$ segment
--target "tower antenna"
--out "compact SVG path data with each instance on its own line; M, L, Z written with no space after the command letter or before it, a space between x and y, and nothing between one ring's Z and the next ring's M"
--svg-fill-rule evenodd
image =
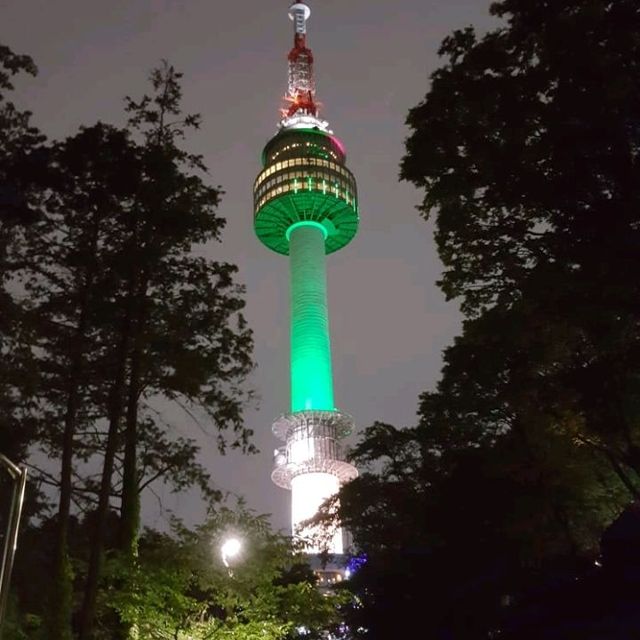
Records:
M315 101L315 83L313 71L313 53L306 45L306 24L312 11L307 4L302 2L295 2L289 8L289 16L294 26L294 45L288 55L288 89L285 98L287 103L282 115L289 118L297 114L312 116L317 116L317 105Z

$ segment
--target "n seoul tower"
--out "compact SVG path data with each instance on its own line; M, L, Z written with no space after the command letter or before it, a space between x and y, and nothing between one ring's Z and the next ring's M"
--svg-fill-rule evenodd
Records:
M273 433L286 443L276 451L272 479L276 485L291 490L292 530L295 536L302 522L315 515L323 501L338 492L341 484L358 476L355 467L346 461L340 440L352 430L353 419L334 407L333 383L326 285L325 256L346 246L355 236L358 226L358 204L355 178L345 165L346 157L344 146L318 115L313 70L313 55L306 42L306 25L311 12L307 4L298 1L289 7L289 16L294 26L294 45L288 55L288 86L277 134L267 142L262 155L263 169L254 183L254 227L259 240L271 250L289 257L290 273L290 410L273 423ZM344 552L342 530L320 532L327 542L321 547L336 555ZM322 549L316 544L308 544L306 551L314 554Z

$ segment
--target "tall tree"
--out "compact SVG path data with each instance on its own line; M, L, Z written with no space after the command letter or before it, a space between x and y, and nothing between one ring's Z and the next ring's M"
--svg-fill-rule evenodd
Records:
M640 473L640 329L639 284L634 275L640 267L640 196L635 186L639 168L640 132L635 111L640 98L639 40L640 10L634 0L566 0L533 4L522 0L507 0L493 4L492 12L507 23L479 39L473 29L460 30L445 40L440 51L448 62L433 75L431 89L423 102L409 113L408 124L413 130L402 165L402 176L426 190L421 210L426 217L435 210L439 251L446 268L441 284L449 298L461 297L463 312L473 318L493 307L513 309L512 319L526 332L538 331L556 344L530 353L530 383L540 382L557 413L572 415L571 423L581 441L602 450L624 473Z
M99 124L47 149L47 170L41 182L44 198L41 218L26 237L22 253L24 261L20 273L29 301L28 315L36 328L35 345L39 354L40 383L37 392L49 415L43 422L41 441L47 451L61 458L56 542L54 556L50 609L50 638L71 638L72 573L67 550L68 529L74 480L74 456L79 457L78 432L80 426L86 429L103 414L102 381L98 373L104 362L104 326L100 317L106 308L101 302L109 276L107 254L116 227L117 211L136 188L137 158L135 146L128 141L126 132Z
M38 478L60 490L55 527L47 638L71 638L71 591L73 579L68 549L72 504L93 511L94 536L88 566L87 586L80 618L82 633L90 637L107 522L114 497L120 498L119 547L135 561L140 491L157 481L167 482L179 490L197 484L209 501L220 497L197 458L199 449L192 441L173 437L161 411L164 402L175 401L188 413L203 409L212 425L211 435L222 453L228 445L251 451L250 432L242 425L242 407L248 395L242 383L251 366L252 336L242 316L242 288L234 283L235 266L191 254L192 248L220 240L224 221L216 212L220 191L205 184L203 160L178 148L187 129L198 126L198 118L180 113L179 75L167 64L152 75L154 95L127 104L132 117L128 131L98 123L63 142L44 147L41 135L29 125L29 116L7 102L2 103L0 126L4 142L0 160L1 194L0 247L3 311L1 341L0 399L3 407L2 437L21 458L34 443L48 459L61 458L60 476L45 468L36 469ZM22 70L36 72L31 60L0 47L0 88L11 90L11 76ZM97 483L91 475L101 457L102 476Z
M499 625L503 598L517 599L535 589L549 574L577 576L597 556L599 537L606 526L620 513L627 499L624 488L605 461L590 449L575 447L571 439L535 413L511 413L507 430L503 419L477 421L484 400L449 390L476 362L461 349L455 361L445 367L444 380L437 392L422 395L418 427L401 429L379 423L365 431L351 454L362 475L344 487L338 497L337 517L352 534L356 552L368 559L347 584L357 600L345 613L353 637L386 638L401 624L407 629L419 626L426 637L477 638Z
M205 168L200 157L187 153L178 146L187 129L198 126L199 118L181 113L180 75L167 63L152 73L153 96L145 96L138 102L128 101L131 129L143 135L139 149L141 168L139 188L129 206L121 226L121 250L114 255L113 269L120 284L114 296L117 343L114 374L110 395L110 424L101 484L96 531L81 616L81 638L91 638L102 549L100 520L106 516L112 484L113 465L120 435L123 443L120 548L135 563L139 518L140 470L137 463L142 443L139 426L143 417L139 406L164 400L176 400L188 410L200 406L214 423L219 449L223 452L228 442L223 433L228 428L234 433L231 444L251 451L249 431L242 425L242 409L246 396L241 385L251 367L252 337L241 314L243 289L234 283L235 266L193 255L194 246L220 240L225 220L216 214L220 190L207 185L201 176Z
M411 588L430 591L429 610L419 609L421 627L429 637L479 638L499 634L507 605L533 589L545 572L575 579L585 558L596 552L600 533L637 494L639 429L638 334L638 197L632 186L637 173L640 136L636 114L640 83L638 59L640 12L636 2L596 0L529 3L524 0L495 2L491 11L506 23L480 39L471 27L446 39L440 51L448 60L433 76L430 92L407 118L411 131L401 175L426 191L421 210L425 216L436 213L436 240L446 269L440 284L449 298L460 298L467 318L462 336L445 353L445 368L436 392L423 394L418 428L400 431L378 424L355 449L355 459L375 466L341 491L338 514L370 558L353 583L363 604L351 613L356 631L370 623L368 637L389 637L396 619L417 614Z
M16 461L25 460L27 448L34 436L34 425L28 418L23 399L29 395L34 376L33 363L28 347L29 330L21 321L22 308L19 293L12 285L13 275L20 262L19 251L24 234L38 217L34 177L38 172L40 163L32 161L34 154L44 140L44 136L30 123L31 113L20 109L9 99L15 77L21 74L35 75L38 71L30 56L15 53L0 43L0 307L3 311L0 315L0 446L3 453Z
M15 463L24 464L38 435L37 423L33 418L33 392L38 376L38 370L31 348L33 327L24 321L25 308L21 289L14 286L14 273L20 268L23 239L39 216L38 188L35 184L42 165L38 152L45 138L31 123L31 113L20 109L11 100L14 83L22 74L36 75L37 70L30 56L17 54L0 43L0 451ZM15 481L2 468L0 477L0 530L5 531ZM30 477L24 502L21 534L29 517L44 510L45 500Z

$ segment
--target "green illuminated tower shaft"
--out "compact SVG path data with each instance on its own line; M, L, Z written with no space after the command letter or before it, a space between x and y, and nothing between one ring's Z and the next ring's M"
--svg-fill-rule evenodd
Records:
M314 516L322 502L337 492L341 484L357 476L356 468L346 461L340 441L351 430L353 421L348 415L335 409L327 301L326 255L341 249L354 238L358 225L357 190L355 178L347 167L344 147L317 115L313 74L313 55L306 45L306 23L311 11L305 3L298 2L291 5L289 14L295 26L294 46L289 55L289 81L285 107L278 132L266 145L262 155L263 167L254 184L254 228L261 242L275 252L289 256L290 268L291 352L291 411L274 422L273 431L286 445L276 450L272 479L278 485L292 491L292 527L295 535L301 523ZM308 533L321 534L325 542L308 544L307 551L316 552L325 547L334 554L343 552L341 529L316 529Z
M333 386L327 304L325 258L325 229L315 222L301 222L290 231L290 254L291 358L291 411L318 410L332 411L334 407L333 400Z

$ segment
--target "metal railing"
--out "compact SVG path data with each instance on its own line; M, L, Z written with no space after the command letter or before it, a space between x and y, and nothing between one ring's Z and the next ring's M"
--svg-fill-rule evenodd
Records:
M9 474L13 482L13 487L10 510L8 518L3 550L2 561L0 568L0 640L2 638L11 577L17 544L19 526L24 498L27 476L27 469L16 465L0 453L0 462Z

